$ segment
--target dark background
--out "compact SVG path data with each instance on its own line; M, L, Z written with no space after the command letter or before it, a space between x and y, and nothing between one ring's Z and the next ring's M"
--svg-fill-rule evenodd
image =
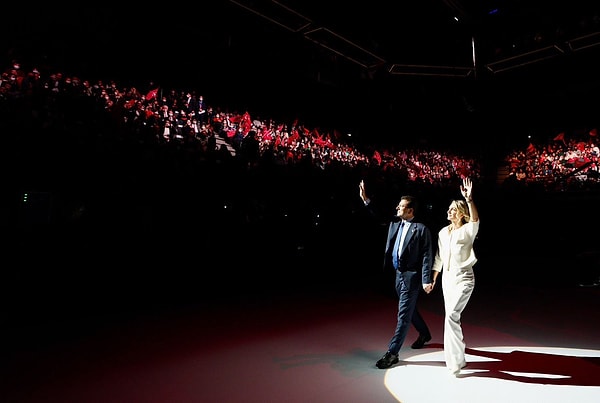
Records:
M445 223L449 201L460 196L458 182L428 188L374 171L329 168L260 166L254 170L203 159L183 147L148 144L124 132L89 100L53 104L53 126L32 118L30 99L18 99L0 100L1 168L0 229L4 262L0 276L0 319L3 392L26 400L28 392L51 399L85 394L98 400L117 391L130 395L178 390L190 379L189 391L205 390L197 375L172 371L181 356L189 369L190 358L202 354L200 364L218 377L223 366L267 374L265 385L273 385L272 373L256 366L256 346L267 346L259 355L297 357L297 346L307 347L306 331L316 322L332 339L319 338L317 347L354 345L339 342L340 328L331 312L359 314L349 330L384 335L396 303L392 275L380 270L387 227L367 218L358 193L358 182L365 178L369 194L392 210L400 194L413 193L422 201L419 215L435 234ZM493 169L507 150L524 149L531 140L546 143L559 132L598 127L599 45L571 51L570 43L598 42L598 4L588 1L454 0L399 2L372 0L367 2L280 0L207 2L119 3L15 2L3 5L0 27L0 61L6 70L17 61L25 72L37 67L45 77L55 72L90 80L116 81L119 87L196 89L213 106L287 122L297 118L308 126L349 132L362 147L444 146L461 154L478 150L477 158ZM548 193L539 188L502 189L491 175L477 182L473 193L483 222L475 244L477 262L473 331L511 346L516 337L537 345L540 334L551 335L551 345L592 345L595 294L600 280L600 256L596 232L600 221L598 191ZM328 49L305 38L306 30L293 32L264 17L268 11L281 13L281 3L310 19L312 28L325 27L382 58L380 64L364 67L347 58L352 48ZM394 64L475 69L466 77L423 74L425 67L403 76L388 73ZM336 390L340 390L339 369L366 377L337 356L311 357L312 364L332 364ZM521 65L510 58L550 46L562 49L550 58ZM437 315L443 307L439 285L436 299L422 299ZM285 366L285 380L292 380L290 390L309 385L290 373ZM136 367L160 376L160 380L123 370ZM471 64L471 38L477 43L477 66ZM494 74L489 68L499 62L512 67ZM296 344L290 334L291 324L301 327ZM384 305L371 305L371 296L388 298ZM223 345L240 347L231 354L220 354ZM359 322L371 308L377 314L368 322ZM375 362L359 349L359 361ZM168 363L157 372L147 363ZM261 383L249 376L249 390ZM278 344L256 343L266 337ZM283 344L271 332L285 336Z
M159 9L142 4L127 10L110 4L66 6L55 2L9 11L2 26L4 63L19 61L25 71L36 67L45 75L58 72L91 80L116 80L119 86L194 88L212 105L286 122L298 118L310 126L351 131L362 145L444 145L463 152L483 148L482 159L492 167L503 151L528 145L528 134L545 140L566 129L586 130L597 126L599 45L493 74L486 65L509 59L513 43L525 50L542 48L546 41L566 46L565 40L598 31L596 10L572 0L550 8L543 3L503 2L498 14L490 15L480 2L423 1L408 5L374 1L356 7L344 2L328 2L327 9L294 1L284 3L383 58L383 65L364 67L233 2L223 1L193 6L173 1ZM281 171L275 169L252 172L189 160L184 151L150 149L112 139L113 128L97 116L78 116L62 128L32 128L9 109L3 109L4 156L7 196L1 202L11 266L4 278L6 308L17 322L30 315L48 318L88 312L90 307L103 311L186 303L208 295L217 297L312 286L341 287L340 269L354 275L342 277L364 284L384 284L377 269L386 230L363 220L357 186L364 173L351 170ZM475 189L484 222L477 247L483 265L519 270L520 281L558 281L564 269L588 252L597 260L595 240L585 235L598 221L596 194L500 193L491 177ZM469 66L472 35L482 44L474 75L458 77L388 74L393 63L435 66ZM458 196L458 182L443 189L409 188L424 200L424 214L434 232L443 226L448 200ZM387 201L396 202L400 188L375 174L366 178L373 194L389 192ZM554 225L566 215L576 215L558 235L553 232ZM531 40L539 26L549 37L540 43ZM65 116L85 111L84 104L65 108ZM451 21L456 12L466 21L456 27ZM568 267L570 277L578 277L579 264ZM482 271L480 277L494 279L496 271ZM100 135L107 143L83 134ZM274 2L250 2L255 7ZM555 33L565 23L565 34Z
M504 0L432 0L399 3L377 0L354 5L343 1L318 2L253 0L233 1L222 0L194 5L176 1L157 7L142 3L126 8L117 3L67 5L60 2L44 3L31 7L10 6L2 25L4 61L19 60L25 68L43 69L43 74L59 71L89 79L116 79L121 86L135 86L143 90L157 84L165 88L196 89L212 105L285 121L297 119L309 126L353 134L354 141L369 144L408 144L421 143L465 146L474 142L498 149L525 142L528 135L544 138L567 129L586 129L597 126L598 95L599 6L587 1L559 1L555 2ZM357 47L377 56L377 63L352 60ZM439 72L441 68L473 69L467 76L448 76ZM418 66L406 74L390 74L390 70L395 64ZM330 37L313 41L312 31L323 29L333 33ZM309 25L298 26L290 15L302 17ZM352 44L329 43L333 34ZM542 49L552 48L550 57L542 58ZM513 57L527 55L522 61Z

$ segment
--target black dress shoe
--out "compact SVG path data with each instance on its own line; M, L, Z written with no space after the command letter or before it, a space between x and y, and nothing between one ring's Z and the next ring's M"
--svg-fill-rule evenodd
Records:
M423 337L419 335L419 336L411 346L412 349L420 349L424 347L425 343L429 342L431 340L431 336Z
M399 362L399 360L398 355L390 353L388 350L380 360L378 360L376 364L377 368L382 369L386 369Z

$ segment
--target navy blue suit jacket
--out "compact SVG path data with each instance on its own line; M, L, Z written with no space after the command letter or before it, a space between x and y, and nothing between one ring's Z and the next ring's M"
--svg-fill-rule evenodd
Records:
M410 272L421 273L422 279L422 284L427 284L432 283L432 269L434 256L433 251L432 236L428 226L414 219L408 229L402 248L399 270L405 272ZM399 230L402 219L395 215L389 223L383 266L385 270L395 270L393 263L393 252L394 246ZM380 222L382 217L379 210L369 201L365 206L368 212Z
M427 284L432 282L433 249L431 232L425 224L419 222L413 221L409 227L403 244L399 262L399 270L404 271L421 272L422 276L422 283ZM399 227L402 220L398 219L390 222L388 230L384 260L384 268L387 269L391 268L395 270L393 263L393 250L396 238L399 234Z

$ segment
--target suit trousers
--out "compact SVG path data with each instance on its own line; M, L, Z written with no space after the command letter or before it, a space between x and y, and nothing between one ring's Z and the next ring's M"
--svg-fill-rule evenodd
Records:
M422 288L422 279L420 273L412 271L406 271L404 272L396 271L396 279L395 284L397 293L399 297L397 319L397 325L393 336L389 344L388 349L392 354L397 354L402 346L408 332L411 322L421 336L430 336L430 331L421 315L416 308L418 297Z

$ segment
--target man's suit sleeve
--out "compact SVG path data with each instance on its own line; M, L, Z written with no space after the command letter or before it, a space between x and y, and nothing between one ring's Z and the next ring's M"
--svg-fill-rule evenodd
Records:
M422 244L423 250L422 273L422 284L428 284L432 283L432 273L433 255L433 251L432 238L430 230L422 223L422 237L423 239Z

